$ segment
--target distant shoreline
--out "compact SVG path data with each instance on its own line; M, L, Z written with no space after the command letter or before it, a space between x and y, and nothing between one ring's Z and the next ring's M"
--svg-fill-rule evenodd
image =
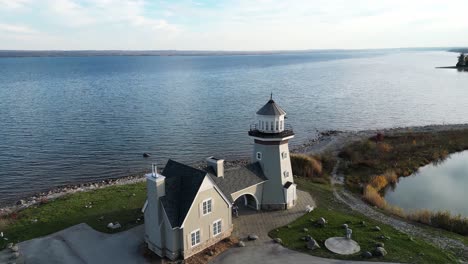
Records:
M234 56L265 55L297 54L320 53L354 52L372 52L393 51L397 52L404 51L448 51L450 48L390 48L388 49L320 49L298 50L282 50L260 51L241 51L191 50L0 50L0 58L46 57L87 57L110 56Z

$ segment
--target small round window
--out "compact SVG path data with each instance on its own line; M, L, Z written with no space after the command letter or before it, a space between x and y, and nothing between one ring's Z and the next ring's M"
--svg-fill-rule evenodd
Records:
M262 158L262 153L261 152L257 152L256 154L256 158L257 160L261 160Z

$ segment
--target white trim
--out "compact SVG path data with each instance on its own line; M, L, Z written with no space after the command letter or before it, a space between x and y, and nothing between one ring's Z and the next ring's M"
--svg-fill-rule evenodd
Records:
M253 138L261 141L282 141L294 138L294 135L290 135L292 136L289 136L281 138L265 138L257 137L253 136Z
M218 219L214 221L213 222L211 227L213 232L213 237L215 237L221 234L222 232L223 227L221 226L223 226L222 223L223 222L221 218L219 219ZM218 233L216 235L214 232L214 225L219 222L220 224L220 229Z
M191 205L184 220L183 221L180 227L182 229L184 226L185 222L187 219L187 217L191 211L193 206L194 206L195 203L193 203L197 200L200 190L201 186L200 184L199 190L198 188L197 193L194 199L193 200ZM209 179L208 173L206 174L205 175L204 181L207 176Z
M227 203L228 207L232 207L232 205L230 201L225 195L219 188L216 184L212 179L211 176L208 176L209 179L212 183L214 188L220 195L224 200Z
M200 228L197 229L191 232L189 237L190 241L189 244L192 246L190 247L194 247L200 244L201 244L201 232ZM195 236L195 244L192 244L192 234L197 234L195 233L198 232L199 234L199 241L200 242L196 243L196 235Z
M213 199L211 197L206 199L201 202L202 216L205 216L211 214L213 211ZM207 213L204 212L204 205L206 201L206 205ZM210 202L210 206L208 208L208 202Z

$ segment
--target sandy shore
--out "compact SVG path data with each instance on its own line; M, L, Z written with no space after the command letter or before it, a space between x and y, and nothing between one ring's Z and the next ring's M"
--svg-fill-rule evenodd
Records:
M295 146L291 149L291 153L305 153L316 154L325 151L330 151L334 152L339 150L345 145L351 142L364 139L374 135L379 132L389 135L398 133L421 132L431 132L436 133L441 131L454 130L459 130L468 129L468 124L453 124L449 125L435 125L391 128L387 129L355 131L321 131L316 138L306 141L299 145ZM140 173L116 179L111 179L95 182L58 187L46 192L42 192L27 198L17 201L16 204L0 208L0 216L12 213L40 203L45 200L49 201L73 193L94 190L117 185L122 185L136 183L144 181L144 177L145 170ZM228 168L243 165L248 163L251 158L247 157L243 159L231 160L226 160L225 165ZM198 161L190 165L200 168L205 167L205 161Z

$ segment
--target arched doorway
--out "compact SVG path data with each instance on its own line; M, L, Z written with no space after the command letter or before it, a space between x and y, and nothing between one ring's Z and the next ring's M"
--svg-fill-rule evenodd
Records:
M234 201L234 203L239 209L239 211L250 210L259 210L259 205L258 201L254 195L250 194L244 194L240 196Z

